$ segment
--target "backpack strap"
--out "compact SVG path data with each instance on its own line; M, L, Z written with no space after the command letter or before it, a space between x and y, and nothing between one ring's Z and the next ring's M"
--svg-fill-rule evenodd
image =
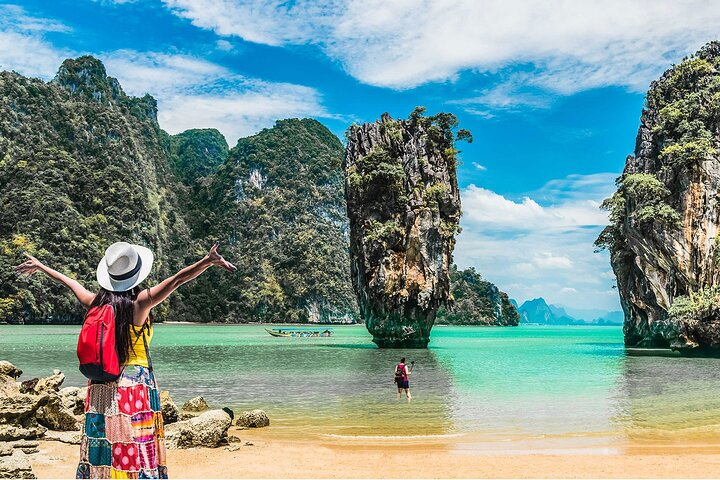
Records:
M145 335L145 328L148 322L145 322L141 328L141 332L147 359L148 359L148 367L151 372L153 371L152 362L149 351ZM134 352L136 346L141 336L137 336L136 339L131 348ZM127 364L123 365L121 370L120 375L121 376L125 369ZM136 332L134 325L129 326L133 332Z
M147 359L148 361L148 367L151 373L152 371L153 373L153 367L151 358L146 338L145 333L145 325L147 325L147 321L143 326L142 332L142 336L145 350Z

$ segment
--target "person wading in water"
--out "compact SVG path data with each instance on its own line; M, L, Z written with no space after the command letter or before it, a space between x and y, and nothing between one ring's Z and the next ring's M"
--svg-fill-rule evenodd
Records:
M153 338L151 309L163 301L180 286L192 280L214 265L233 272L237 269L217 252L218 244L214 245L205 257L152 287L143 289L138 288L150 273L154 257L149 248L118 241L107 249L97 268L97 279L101 289L94 295L75 280L48 267L34 257L27 254L28 260L15 268L19 274L28 276L39 271L70 289L84 307L90 311L97 307L111 306L114 314L114 332L115 346L120 374L112 381L90 381L85 402L85 420L80 450L80 462L76 473L77 478L168 478L165 449L163 423L158 388L153 372L148 348Z
M407 358L403 357L398 365L396 365L394 373L394 381L397 386L397 400L399 400L401 396L402 391L404 390L406 394L408 401L412 401L412 397L409 390L409 381L408 376L410 375L411 371L405 363ZM411 365L415 363L412 361Z

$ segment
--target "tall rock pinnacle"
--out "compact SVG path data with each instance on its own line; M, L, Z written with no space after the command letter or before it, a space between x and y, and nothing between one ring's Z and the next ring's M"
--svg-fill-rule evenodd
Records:
M460 200L456 174L456 157L454 129L458 120L452 115L443 113L429 117L422 116L424 109L417 108L407 120L394 120L387 113L374 123L350 127L344 163L347 207L350 224L351 272L362 316L376 344L381 347L426 347L438 308L448 299L450 290L449 277L456 234L459 230ZM456 138L471 140L469 132L460 129Z

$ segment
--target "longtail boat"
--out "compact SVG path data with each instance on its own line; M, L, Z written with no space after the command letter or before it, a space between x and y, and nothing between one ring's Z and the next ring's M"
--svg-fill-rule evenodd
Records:
M333 329L331 328L322 329L304 328L277 328L269 329L265 328L266 332L275 337L329 337L333 336Z

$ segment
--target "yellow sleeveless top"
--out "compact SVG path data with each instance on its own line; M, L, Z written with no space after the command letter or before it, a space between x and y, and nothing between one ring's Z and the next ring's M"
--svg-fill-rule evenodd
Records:
M132 325L130 327L130 334L131 346L126 364L129 365L140 365L149 368L148 359L142 337L143 328ZM153 335L153 328L151 324L149 328L145 328L145 337L149 350Z

